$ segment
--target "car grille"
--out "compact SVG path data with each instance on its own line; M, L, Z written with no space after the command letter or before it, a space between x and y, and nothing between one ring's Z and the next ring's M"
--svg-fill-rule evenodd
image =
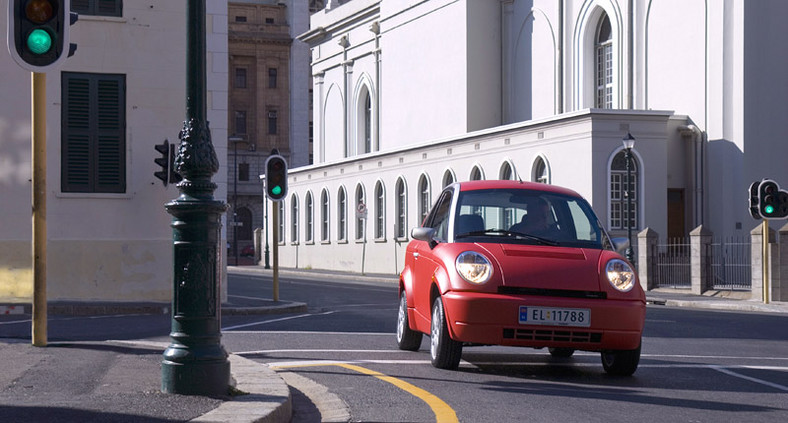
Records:
M557 289L535 288L504 286L498 286L498 294L515 295L550 296L553 297L578 298L593 299L607 299L607 292L593 291L567 290Z
M602 333L596 332L565 330L535 329L525 329L503 328L503 339L510 339L537 341L565 342L584 343L601 343L602 337Z

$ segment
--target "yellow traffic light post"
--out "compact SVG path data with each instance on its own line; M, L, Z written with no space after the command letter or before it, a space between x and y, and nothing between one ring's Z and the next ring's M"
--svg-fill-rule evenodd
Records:
M32 139L31 155L32 169L32 267L33 275L32 342L33 346L47 346L47 327L46 266L47 262L46 189L46 72L57 69L66 58L74 53L76 46L69 43L69 28L78 20L75 14L70 13L70 0L8 0L7 46L12 57L19 66L31 72L31 117Z

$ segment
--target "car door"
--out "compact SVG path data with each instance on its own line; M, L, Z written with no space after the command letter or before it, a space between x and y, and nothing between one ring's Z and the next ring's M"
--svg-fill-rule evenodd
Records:
M442 193L425 221L424 226L435 229L434 239L438 243L420 242L415 242L414 248L410 252L414 261L414 289L413 293L414 303L419 320L428 324L431 312L430 289L433 277L440 263L434 256L434 248L440 248L441 243L447 243L450 211L452 202L453 190L447 189Z

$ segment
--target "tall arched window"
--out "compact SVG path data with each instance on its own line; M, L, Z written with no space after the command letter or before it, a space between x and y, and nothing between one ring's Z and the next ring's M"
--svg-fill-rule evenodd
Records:
M340 187L338 192L337 209L337 239L340 241L347 241L347 196L344 187Z
M241 223L241 225L237 227L237 232L238 240L243 241L247 241L252 240L253 236L253 229L252 214L251 210L245 207L240 207L236 212L236 221Z
M406 237L407 229L407 215L406 192L404 179L400 178L397 181L395 189L396 195L396 207L397 225L396 236L398 239L402 239Z
M635 157L632 157L631 168L631 181L627 181L628 177L626 167L626 161L625 154L622 149L614 158L611 164L610 175L610 229L619 230L630 228L639 229L638 205L639 203L639 192L638 188L639 174L639 166ZM629 208L628 195L632 195L632 207ZM629 220L629 227L626 221Z
M374 211L375 221L375 239L381 239L385 238L385 201L384 190L382 182L378 181L375 187L375 207Z
M280 201L274 206L278 208L278 214L279 218L278 227L278 238L277 242L282 245L285 241L285 201Z
M419 180L419 223L423 222L427 215L430 209L431 204L430 195L430 191L429 180L427 176L423 174Z
M309 243L314 241L313 235L314 233L314 220L313 200L311 192L307 192L305 200L305 221L305 242Z
M373 108L372 95L368 83L361 83L356 105L356 148L357 154L369 153L375 150L373 135L374 126L373 117ZM368 78L362 77L363 80L368 80Z
M504 180L513 180L515 179L515 175L512 167L510 163L507 161L502 164L499 175L499 179Z
M299 242L299 224L298 213L299 207L298 202L298 198L294 193L291 197L291 242Z
M549 176L549 169L543 157L538 157L534 162L532 169L531 181L536 182L547 184L550 183Z
M478 166L474 166L471 172L470 176L470 180L474 181L475 180L483 180L484 178L483 173L480 167Z
M446 170L443 177L442 188L444 188L451 184L455 182L455 177L451 170Z
M365 220L357 213L356 222L356 227L355 240L365 240ZM358 184L356 190L355 202L356 210L359 210L362 206L366 208L366 203L364 197L364 192L363 185Z
M372 151L372 113L371 98L368 91L365 94L363 104L363 147L364 145L363 153L368 153Z
M325 242L329 241L330 234L329 217L329 196L328 191L324 189L321 194L321 241Z
M613 42L611 24L607 14L603 14L597 29L594 48L595 52L595 78L596 86L595 107L599 108L608 109L613 108Z

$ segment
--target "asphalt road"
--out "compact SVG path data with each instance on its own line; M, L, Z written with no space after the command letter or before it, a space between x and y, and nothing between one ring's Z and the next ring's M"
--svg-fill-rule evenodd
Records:
M543 350L496 347L466 347L459 371L438 370L429 365L428 340L426 336L418 353L398 351L395 344L396 288L393 284L372 284L302 279L282 279L280 289L283 298L309 303L309 312L286 316L252 318L237 316L224 320L224 342L230 351L312 380L343 400L352 421L424 422L429 421L563 422L574 421L626 422L637 421L684 421L713 422L732 421L785 422L788 418L788 328L785 315L709 311L649 306L640 368L632 378L615 378L604 374L598 354L577 352L571 359L556 360ZM231 279L231 285L265 286L263 280L242 275Z
M577 352L571 359L555 360L544 350L491 347L466 347L459 371L438 370L429 365L428 338L424 337L420 352L399 352L394 339L397 297L394 283L368 283L337 277L283 277L280 283L280 298L309 304L308 312L283 315L222 317L223 343L228 351L275 367L284 376L295 375L300 383L295 404L296 422L328 420L329 411L341 421L430 422L438 421L553 422L595 421L712 422L788 422L788 324L787 315L710 311L649 305L640 367L633 377L618 378L605 375L598 354ZM170 315L128 315L87 317L49 316L49 342L124 339L169 341ZM271 298L270 278L232 275L228 285L231 297ZM14 317L1 317L0 328L3 338L29 338L29 324L8 323Z

